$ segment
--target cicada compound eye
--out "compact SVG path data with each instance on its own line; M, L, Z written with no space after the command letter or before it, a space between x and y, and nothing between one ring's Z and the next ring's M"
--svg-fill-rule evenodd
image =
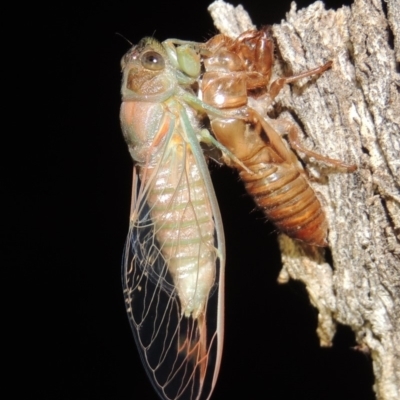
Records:
M148 51L143 54L141 58L141 62L143 67L150 70L155 71L159 71L165 68L165 61L162 55L159 53L155 51Z

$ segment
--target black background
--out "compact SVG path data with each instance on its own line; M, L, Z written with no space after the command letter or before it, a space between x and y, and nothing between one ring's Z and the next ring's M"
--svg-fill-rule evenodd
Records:
M12 304L23 301L16 314L23 325L15 354L21 384L14 387L14 393L37 395L42 399L157 399L140 361L124 308L120 278L121 255L127 231L130 202L132 164L119 128L120 82L120 59L130 46L116 31L134 43L146 36L203 41L217 33L206 10L209 1L148 1L139 3L115 0L80 3L54 2L47 6L31 5L31 10L25 9L27 22L16 27L16 32L25 32L23 42L19 44L16 59L23 72L18 76L16 132L11 135L18 153L10 167L9 193L12 200L12 228L8 235L12 241L12 264L18 273ZM352 349L355 344L351 330L340 326L332 349L320 349L316 333L317 314L300 283L277 285L276 280L281 264L274 230L256 210L232 169L211 165L211 172L221 210L227 242L226 295L226 329L224 353L219 380L212 399L279 399L336 400L373 399L371 365L368 356ZM243 3L257 25L279 23L289 9L289 1L285 0L278 6L266 1L248 1ZM329 0L326 7L335 8L343 3ZM299 9L311 2L301 1Z

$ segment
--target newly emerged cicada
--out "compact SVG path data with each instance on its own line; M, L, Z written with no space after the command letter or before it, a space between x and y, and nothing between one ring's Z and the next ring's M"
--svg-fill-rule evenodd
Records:
M309 183L304 170L297 158L282 139L281 135L287 134L293 147L312 157L347 171L354 171L357 167L321 155L306 149L299 144L297 128L288 121L268 118L267 109L281 89L286 84L311 75L324 73L331 66L331 62L316 68L297 75L277 79L270 83L274 58L274 45L269 29L264 29L246 31L234 40L221 34L216 36L205 44L211 55L204 57L205 72L201 80L200 93L202 100L207 104L225 111L228 115L224 117L210 115L212 131L218 141L234 154L242 162L238 164L224 154L223 157L226 163L237 168L247 190L268 218L283 232L291 237L315 246L326 246L327 224L324 212L319 201Z
M137 45L132 47L122 59L122 103L120 116L123 134L135 164L133 176L132 200L129 231L124 254L122 277L127 311L141 357L151 382L162 399L202 400L209 399L216 382L220 364L223 339L223 318L225 245L220 213L204 155L199 142L212 140L208 132L200 127L201 116L220 112L200 102L191 86L196 86L200 71L200 55L193 45L176 45L172 40L161 43L151 38L145 38Z

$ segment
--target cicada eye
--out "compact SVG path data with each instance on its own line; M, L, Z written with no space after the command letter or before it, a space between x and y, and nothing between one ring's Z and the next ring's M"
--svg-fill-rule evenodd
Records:
M149 51L145 53L144 53L141 59L141 62L144 68L151 70L156 71L162 70L165 66L165 62L164 59L162 55L154 51Z

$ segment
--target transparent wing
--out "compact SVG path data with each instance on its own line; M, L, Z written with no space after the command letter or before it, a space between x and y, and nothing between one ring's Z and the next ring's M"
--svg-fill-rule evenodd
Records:
M154 387L162 399L201 400L209 398L216 382L221 357L223 330L223 246L217 240L224 242L219 212L206 164L196 137L190 133L191 141L187 146L191 152L183 151L183 159L177 162L176 148L165 146L164 153L158 167L149 172L145 169L140 178L138 172L134 169L130 228L124 252L122 273L125 301L130 322L143 363ZM186 215L192 215L194 210L204 200L198 197L198 188L192 188L193 182L190 177L193 173L191 164L186 158L190 152L203 178L196 185L203 185L203 189L209 197L212 211L212 244L215 255L215 276L203 309L196 315L185 316L174 278L170 271L170 264L174 261L168 252L167 246L171 246L170 240L165 239L162 231L166 229L166 224L171 224L177 232L177 243L184 245L188 224ZM199 236L205 237L204 227L198 217L198 222L189 229L197 229ZM197 263L201 263L203 250L210 245L198 245ZM160 179L166 182L176 182L176 187L166 184L164 189L160 188ZM201 273L197 278L196 285L201 285Z

